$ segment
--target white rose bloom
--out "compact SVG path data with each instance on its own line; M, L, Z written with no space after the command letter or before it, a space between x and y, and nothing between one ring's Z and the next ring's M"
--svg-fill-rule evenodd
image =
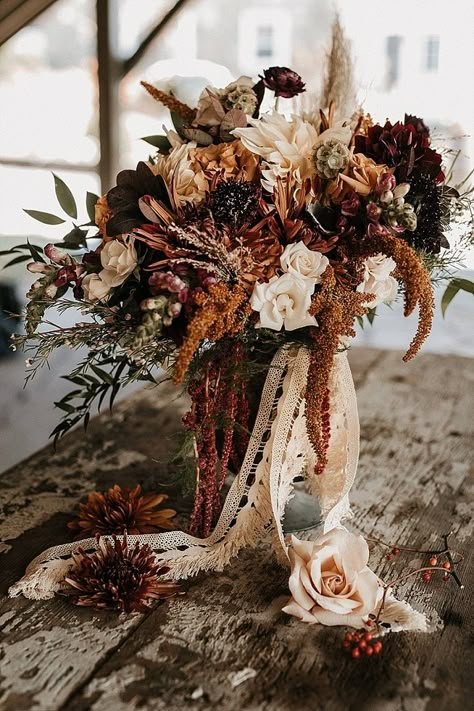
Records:
M307 326L317 326L316 318L308 313L311 303L311 297L314 291L315 279L303 278L295 273L288 272L278 277L274 276L268 283L256 283L250 300L251 307L260 314L260 320L256 327L268 328L279 331L284 327L288 331L295 330Z
M211 82L207 78L200 76L180 76L176 75L166 79L155 82L155 86L161 90L171 94L179 100L192 108L196 107L200 96L204 89L211 86Z
M287 245L280 259L281 266L284 272L296 273L305 278L313 279L317 283L321 283L321 276L329 264L329 260L319 252L311 250L301 241Z
M84 299L90 302L101 301L105 301L108 297L111 288L110 285L102 280L99 274L95 273L91 274L87 274L82 280L81 285L84 292Z
M357 287L357 291L364 293L370 293L376 295L369 305L372 308L382 303L390 303L394 301L397 295L398 285L396 279L390 275L396 267L396 262L391 258L381 253L380 254L367 258L364 263L364 281Z
M126 279L133 271L137 265L137 254L134 245L134 238L126 238L124 242L115 239L106 243L100 254L101 263L103 268L99 275L102 280L111 287L116 287L123 283Z

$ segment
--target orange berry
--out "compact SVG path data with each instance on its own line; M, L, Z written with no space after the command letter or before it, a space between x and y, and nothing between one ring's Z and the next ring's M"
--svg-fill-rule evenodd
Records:
M371 656L374 652L374 649L372 645L367 645L365 652L367 656Z
M430 565L435 566L437 565L438 561L436 557L434 556L432 557L431 557L429 561Z
M449 570L451 567L451 565L449 561L445 561L442 565L443 568L447 570Z
M353 647L351 654L353 658L359 658L360 656L360 652L358 648L356 646L354 649Z
M382 642L378 641L375 641L373 645L373 647L374 653L379 654L382 649Z

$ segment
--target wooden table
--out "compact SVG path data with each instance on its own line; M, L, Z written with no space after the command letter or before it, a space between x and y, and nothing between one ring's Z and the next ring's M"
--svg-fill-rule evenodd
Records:
M473 369L470 359L423 355L407 366L401 362L399 353L354 348L350 356L358 392L362 431L361 462L352 497L355 516L350 525L358 531L417 548L437 546L441 535L453 529L465 560L461 568L466 590L434 578L428 585L418 578L398 591L408 595L412 605L431 614L436 608L444 625L432 634L401 633L387 638L380 657L354 661L340 650L342 629L310 627L279 612L287 593L287 573L275 563L266 547L244 553L222 574L202 575L187 584L188 595L156 607L148 614L125 617L73 607L62 598L40 602L6 598L7 587L21 575L28 561L44 548L69 538L66 524L79 499L95 488L139 482L149 489L174 491L169 485L172 474L166 463L184 406L170 390L141 392L122 402L112 414L95 419L86 437L79 430L65 438L56 454L48 447L3 475L0 498L4 513L0 526L1 599L0 706L1 710L50 709L117 711L133 709L316 710L432 711L466 709L473 697L474 654L469 645L471 580L472 488ZM397 556L390 562L375 550L371 564L383 578L390 578L414 557ZM190 503L172 495L172 503L183 512Z

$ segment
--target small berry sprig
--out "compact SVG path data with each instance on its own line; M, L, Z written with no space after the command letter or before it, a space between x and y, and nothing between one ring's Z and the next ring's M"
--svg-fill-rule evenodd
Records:
M350 653L353 659L358 659L363 655L370 656L379 654L382 650L382 642L378 639L374 639L373 633L363 630L356 630L355 632L346 634L342 643L342 647Z
M455 568L463 559L462 555L450 548L449 543L451 532L443 536L444 546L441 550L422 550L401 546L395 547L378 539L372 538L366 539L389 549L391 551L385 556L389 560L403 551L429 555L429 566L425 566L403 573L393 580L383 585L383 593L377 614L371 614L364 624L370 628L374 627L373 633L363 628L346 634L342 643L342 648L351 653L352 659L358 659L364 654L370 657L374 654L379 654L382 649L382 642L376 637L383 632L384 623L380 622L385 605L387 594L390 589L412 577L421 573L423 581L430 582L433 571L439 571L443 573L442 579L445 583L450 577L454 579L460 589L465 588ZM446 556L446 560L440 562L440 556Z

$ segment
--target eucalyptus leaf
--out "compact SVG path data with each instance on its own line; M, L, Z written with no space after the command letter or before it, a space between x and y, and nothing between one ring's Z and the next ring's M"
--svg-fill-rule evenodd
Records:
M95 206L98 200L99 200L99 196L95 195L95 194L88 191L86 195L86 205L87 213L90 219L91 224L95 224Z
M199 146L207 146L213 144L213 139L209 134L202 130L198 128L182 128L181 133L184 137L191 141L195 141Z
M55 225L64 224L65 220L53 214L41 211L24 209L25 214L26 213L34 219L42 223L50 225Z
M77 206L73 195L70 189L63 180L53 173L53 177L54 179L56 196L61 207L67 215L74 219L77 219Z
M141 139L147 143L157 148L162 153L168 153L171 147L171 144L167 137L163 135L152 135L150 136L146 136Z

